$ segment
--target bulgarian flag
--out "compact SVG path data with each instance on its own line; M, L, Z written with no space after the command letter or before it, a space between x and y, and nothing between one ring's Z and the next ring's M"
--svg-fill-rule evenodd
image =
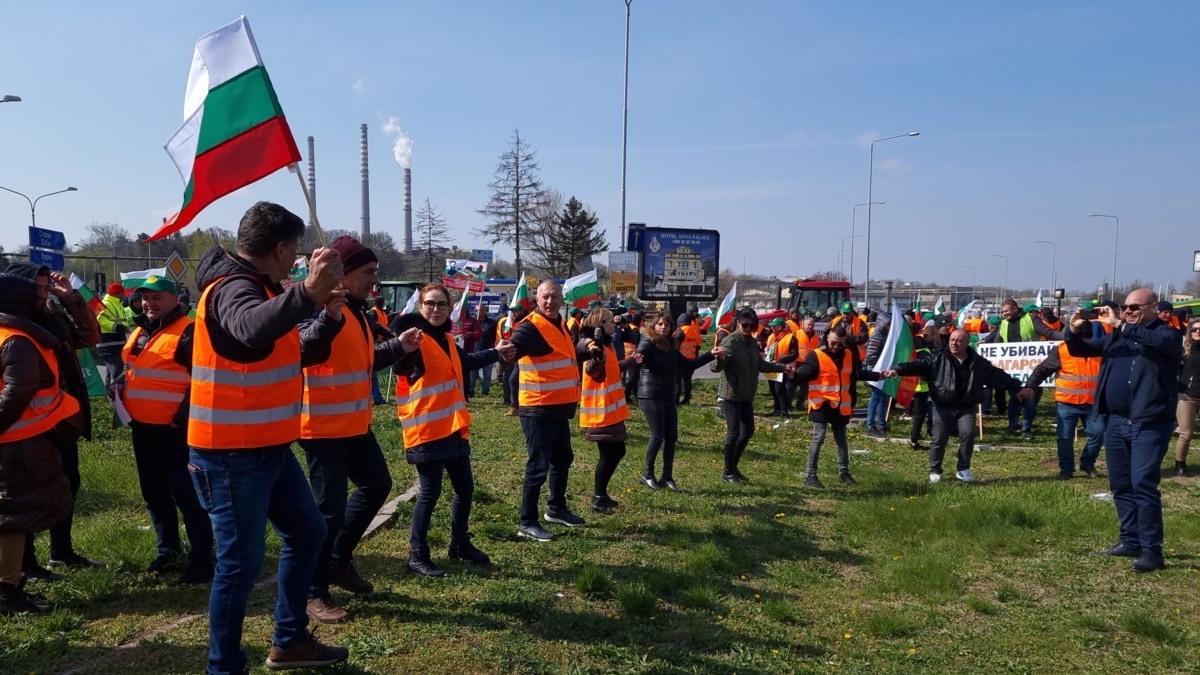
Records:
M737 283L735 280L733 285L722 301L716 313L716 324L718 326L733 322L736 301Z
M582 309L586 309L590 300L599 300L597 271L593 270L583 274L566 279L563 286L563 292L564 300L568 307L576 307Z
M525 273L522 273L520 278L514 291L513 297L509 303L510 307L516 305L520 305L528 312L532 311L532 305L529 296Z
M912 336L900 310L898 301L894 299L891 314L891 321L885 343L878 359L872 370L876 372L880 372L894 368L897 364L912 360L914 355ZM883 380L867 383L871 386L881 390L887 395L895 398L897 405L905 408L909 407L919 379L915 377L905 377L892 380Z
M946 311L946 307L942 296L939 295L935 303L933 311L935 316L942 314Z
M167 277L168 274L165 268L157 268L137 271L125 272L120 273L121 281L121 285L127 290L139 289L145 281L151 277Z
M409 297L404 307L400 312L400 314L408 314L414 312L416 309L416 304L419 296L419 292L413 292Z
M970 312L976 304L978 300L973 300L957 312L956 312L954 321L956 328L962 328L966 319L968 318Z
M922 312L922 307L921 302L919 296L914 305L913 309L914 315L919 317Z
M300 161L301 157L259 53L246 17L242 17L202 37L196 45L186 88L182 125L166 144L165 148L186 184L182 207L146 240L151 241L171 234L185 227L209 204L286 166Z
M462 318L462 313L466 304L466 300L470 291L469 287L464 289L457 304L456 304L451 313L450 318L452 323L457 330L461 330L463 325Z
M1039 287L1036 298L1035 303L1039 309L1043 307L1042 290Z
M94 314L99 312L102 308L102 304L101 300L86 284L83 279L72 273L70 277L70 283L73 289L78 291Z

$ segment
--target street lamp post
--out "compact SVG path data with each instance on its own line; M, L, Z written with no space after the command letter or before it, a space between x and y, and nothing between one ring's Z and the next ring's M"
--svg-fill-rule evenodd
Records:
M864 302L869 306L868 296L869 292L870 268L870 255L872 211L873 197L873 154L874 144L880 142L905 137L911 137L918 136L919 132L915 131L911 131L907 133L875 140L871 142L870 149L869 174L868 211L868 220L866 238L866 257L864 287Z
M1095 213L1091 213L1088 217L1101 217L1114 219L1114 240L1113 263L1112 279L1109 291L1109 300L1115 300L1115 291L1117 283L1117 260L1119 229L1119 220L1118 216Z
M1045 240L1036 240L1032 243L1048 244L1052 246L1052 276L1051 293L1053 294L1057 288L1056 261L1056 242Z
M850 272L848 277L848 281L851 287L853 287L854 252L854 248L852 245L850 260ZM852 237L859 235L855 235L856 227L856 209L860 206L866 206L866 203L853 205L852 214ZM882 205L886 202L878 201L873 204Z
M861 234L853 234L842 238L841 243L841 248L839 254L839 270L841 267L841 262L844 258L843 255L847 249L845 247L847 240L851 240L865 236ZM850 275L849 273L851 287L853 284L852 278L853 270L853 256L854 246L852 241L850 249Z
M624 71L624 94L622 132L622 165L621 188L621 228L620 251L625 252L626 236L626 163L627 141L628 94L629 48L630 20L630 8L632 0L625 0L626 8L625 52Z
M963 268L968 268L972 270L972 300L975 299L976 291L975 293L976 281L976 269L974 266L966 265L962 265Z
M20 192L1 186L0 190L4 190L11 193L16 194L26 199L30 206L31 210L31 224L36 228L36 204L41 198L67 192L73 192L78 190L74 187L68 187L64 189L41 195L31 200L28 196Z
M991 254L991 257L996 257L1004 259L1004 278L1003 285L1001 288L1000 296L1004 296L1007 290L1008 268L1009 260L1008 256L999 254ZM1003 297L998 298L998 303L1003 301Z

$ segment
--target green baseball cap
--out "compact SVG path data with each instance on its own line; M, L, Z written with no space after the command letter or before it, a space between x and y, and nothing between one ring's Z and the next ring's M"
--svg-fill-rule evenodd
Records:
M843 301L840 306L840 311L844 313L847 312L853 312L854 310L853 304L849 301Z
M770 321L768 325L772 327L780 326L784 326L786 324L785 320L781 317L776 317Z
M1034 303L1029 303L1024 306L1023 311L1027 313L1033 312L1040 311L1040 307Z
M146 291L152 291L167 292L173 294L178 295L178 289L174 281L167 277L162 277L155 275L151 275L141 281L137 288Z
M988 316L987 323L992 326L998 326L1001 322L1001 318L996 315Z
M1086 310L1091 310L1095 308L1095 303L1091 301L1085 301L1081 303L1081 309Z

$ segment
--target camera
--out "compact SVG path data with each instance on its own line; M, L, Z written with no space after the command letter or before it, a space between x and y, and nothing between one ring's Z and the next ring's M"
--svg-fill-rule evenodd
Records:
M1079 312L1079 318L1086 320L1094 320L1098 319L1098 310L1094 309L1081 309Z

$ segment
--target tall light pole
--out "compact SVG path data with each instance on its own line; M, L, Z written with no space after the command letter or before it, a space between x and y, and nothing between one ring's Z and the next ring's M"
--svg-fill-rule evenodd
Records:
M1004 296L1007 288L1008 270L1009 259L1008 256L999 254L991 254L991 257L996 257L1004 259L1004 278L1003 285L1001 288L1000 296ZM1003 297L1000 297L997 302L1003 301Z
M622 130L622 165L621 188L621 220L620 251L625 252L626 236L626 166L627 136L628 100L629 45L630 25L630 8L632 0L625 0L627 10L626 15L625 48L623 117Z
M1114 300L1117 281L1116 277L1117 271L1117 259L1119 228L1119 220L1118 216L1095 213L1091 213L1088 217L1101 217L1114 219L1114 240L1113 263L1112 279L1109 291L1109 300Z
M870 146L869 187L868 200L867 204L868 208L868 220L866 238L866 258L864 288L864 303L869 306L868 293L869 295L870 269L871 220L873 198L873 152L874 144L880 142L905 137L914 137L920 134L916 131L911 131L907 133L874 140Z
M1048 244L1052 246L1052 276L1051 293L1053 294L1057 287L1056 262L1056 242L1045 240L1036 240L1032 243Z
M839 252L839 268L843 259L843 255L847 249L845 247L847 240L851 240L865 236L861 234L853 234L849 236L843 237L841 241L841 248ZM850 250L851 254L850 259L850 283L852 287L853 261L853 255L854 247L852 242Z
M972 300L975 299L976 275L976 269L974 266L966 265L962 265L963 268L968 268L972 270Z
M73 192L78 190L74 187L68 187L64 189L41 195L32 200L26 195L20 192L1 186L0 190L4 190L11 193L16 194L26 199L30 206L31 210L31 224L36 228L36 204L41 198L66 192Z
M855 235L856 225L856 209L860 206L867 206L866 202L861 204L856 204L852 209L852 237L857 236ZM853 287L854 252L854 248L852 245L850 260L850 271L848 281L851 287ZM882 205L886 202L878 201L873 204Z

